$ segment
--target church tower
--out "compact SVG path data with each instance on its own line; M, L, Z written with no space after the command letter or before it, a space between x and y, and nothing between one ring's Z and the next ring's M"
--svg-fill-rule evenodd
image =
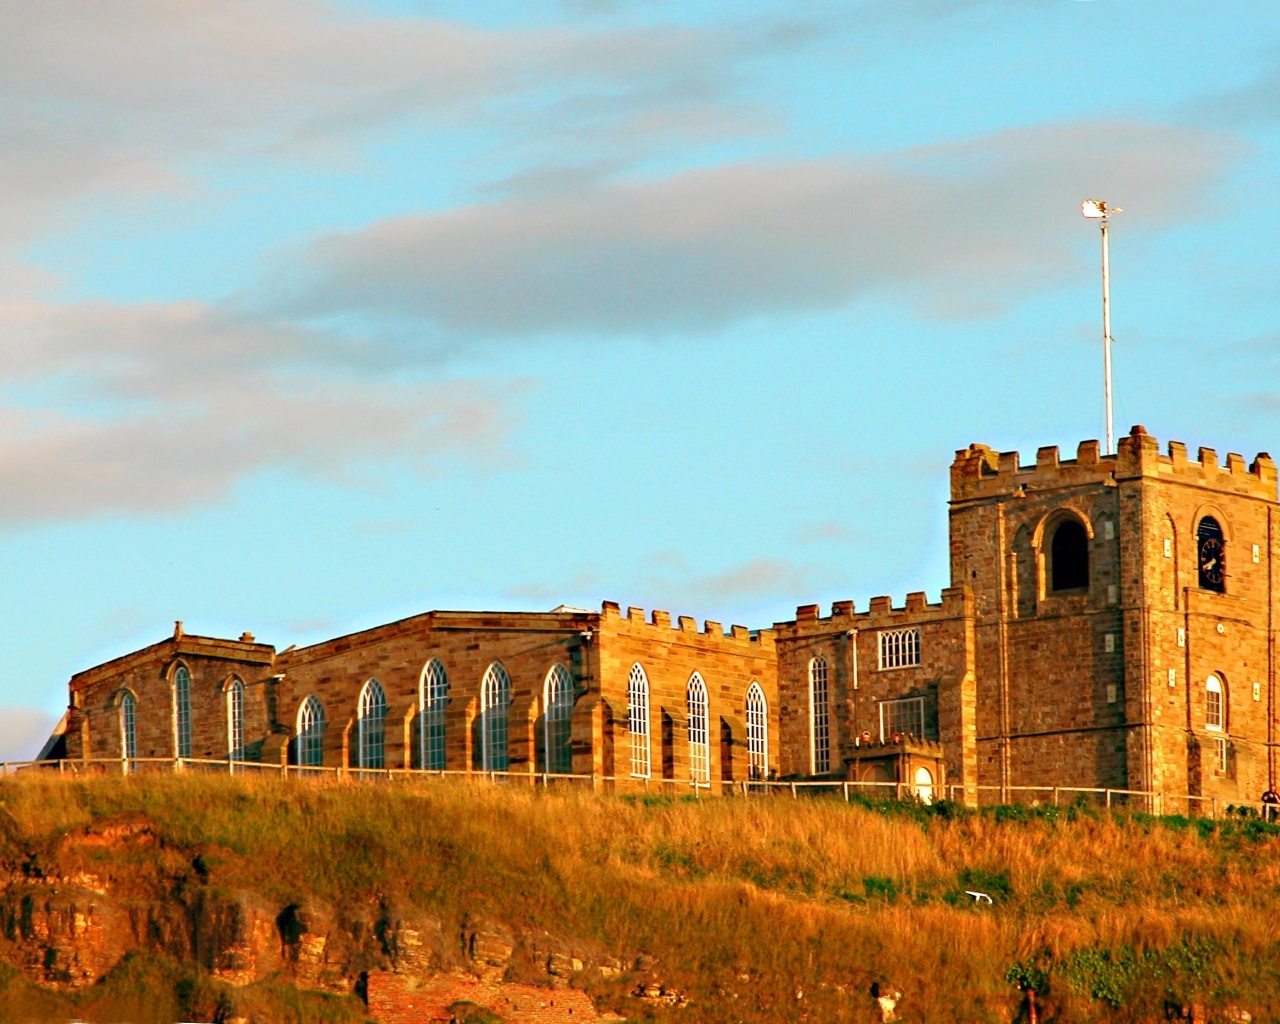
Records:
M1276 711L1274 641L1277 481L1275 463L1263 453L1249 466L1235 453L1221 467L1213 450L1201 448L1196 462L1188 459L1185 445L1173 441L1164 454L1142 427L1134 427L1114 456L1101 456L1097 441L1082 442L1074 459L1060 459L1057 447L1040 448L1034 465L1022 467L1017 453L997 453L979 444L957 453L951 472L951 583L974 591L978 781L1000 787L1054 785L1192 793L1208 801L1255 801L1275 778Z

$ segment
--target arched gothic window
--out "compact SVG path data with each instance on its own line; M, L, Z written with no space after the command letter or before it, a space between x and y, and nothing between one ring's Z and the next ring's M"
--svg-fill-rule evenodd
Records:
M239 678L232 680L226 691L227 709L229 759L233 761L241 761L245 759L244 684Z
M1224 592L1226 575L1225 564L1225 538L1221 525L1213 516L1205 516L1200 521L1197 528L1197 545L1199 586L1203 589L1220 593Z
M828 676L828 666L825 658L819 654L811 660L809 668L811 755L811 769L813 774L827 774L831 769Z
M508 675L499 662L493 662L486 671L481 685L481 763L484 771L506 771L509 766L508 737L508 720L511 683Z
M312 694L305 699L300 707L297 720L297 763L302 766L318 767L323 765L323 743L326 724L323 707L318 697Z
M695 672L690 678L687 688L687 705L690 778L697 784L709 783L710 775L709 752L709 719L708 698L705 684L699 673Z
M387 711L387 703L383 686L375 679L370 679L365 685L361 694L358 713L358 766L362 768L385 768L385 719Z
M443 770L446 766L446 747L445 718L448 701L448 680L443 664L433 657L424 668L420 682L419 737L419 767L431 770Z
M649 711L649 686L646 674L639 663L635 663L631 669L628 685L628 720L630 736L631 776L639 778L649 778L651 773Z
M1083 525L1076 519L1066 518L1059 523L1054 531L1051 542L1050 589L1056 591L1083 589L1089 587L1089 538Z
M574 699L574 688L572 678L567 668L561 664L555 664L549 672L544 683L544 739L545 761L547 771L555 773L572 773L571 721Z
M753 682L748 691L746 699L746 715L750 779L761 780L768 776L768 729L767 706L763 691L757 682Z
M136 698L131 691L126 690L122 695L119 703L121 736L121 756L127 763L137 757L136 729Z
M1216 674L1209 676L1206 682L1206 728L1215 731L1224 731L1226 727L1226 704L1224 688L1221 680Z
M176 757L190 757L192 744L191 737L191 703L190 688L191 680L189 670L183 665L178 665L174 673L173 686L175 717L175 741Z

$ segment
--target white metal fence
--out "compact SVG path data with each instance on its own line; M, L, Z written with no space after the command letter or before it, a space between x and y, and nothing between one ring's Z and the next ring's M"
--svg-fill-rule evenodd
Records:
M1247 801L1230 801L1210 796L1100 787L957 785L919 787L907 782L831 780L757 780L721 784L721 793L745 798L768 797L833 797L848 802L856 796L873 799L929 802L943 796L952 801L978 807L1019 805L1064 807L1082 802L1102 808L1163 815L1219 818L1230 808L1248 808L1264 817L1280 819L1280 807ZM711 782L608 775L508 770L481 770L307 766L206 758L140 757L0 762L0 777L36 772L76 776L112 774L135 775L189 772L193 773L364 782L417 778L465 778L544 787L570 785L594 789L615 789L657 795L702 795L712 789Z

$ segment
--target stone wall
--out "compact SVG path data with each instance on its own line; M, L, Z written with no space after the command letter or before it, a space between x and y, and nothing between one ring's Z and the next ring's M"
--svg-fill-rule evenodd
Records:
M480 767L477 722L481 709L481 683L489 666L499 662L511 681L511 702L508 713L510 771L539 771L544 689L548 675L557 663L569 670L578 698L598 687L590 638L600 621L597 613L576 610L546 613L502 613L432 612L283 653L277 659L282 724L296 735L298 712L312 693L323 703L326 721L324 763L332 767L357 765L357 718L361 691L371 679L377 679L387 696L386 766L410 767L422 675L431 659L439 659L447 675L450 695L446 715L446 767L452 771ZM575 766L589 772L590 753L575 758ZM584 727L575 720L575 735Z
M881 596L857 614L852 601L836 602L825 618L814 604L799 607L795 619L761 631L634 609L605 602L600 613L563 607L550 612L431 612L277 655L247 634L238 641L176 636L73 677L65 746L69 756L120 757L120 698L127 690L137 698L138 757L174 756L173 673L184 664L192 674L192 756L224 758L228 745L226 686L235 678L245 683L247 756L280 763L288 759L302 701L317 696L325 710L324 765L356 767L359 701L363 688L376 678L387 696L385 765L414 766L423 670L435 658L447 672L446 768L481 768L478 723L484 672L498 662L510 678L508 765L516 773L548 770L544 738L547 675L560 664L572 679L571 760L574 773L617 778L623 787L691 784L687 693L695 671L707 687L709 787L714 790L750 777L746 697L757 684L766 702L767 774L794 777L814 774L809 665L820 655L828 664L829 777L844 777L854 759L870 765L863 745L882 743L881 716L886 701L920 698L926 711L921 741L941 743L949 782L962 785L1128 788L1199 794L1222 803L1256 800L1276 779L1275 577L1278 557L1276 467L1265 453L1251 463L1202 448L1193 461L1176 441L1165 452L1138 426L1109 457L1089 440L1068 460L1054 447L1039 448L1033 465L978 444L957 452L951 471L950 534L951 583L936 606L914 592L900 608ZM633 778L627 683L636 664L649 680L649 778ZM1195 530L1206 514L1220 522L1228 553L1224 594L1200 587ZM1053 541L1070 524L1088 558L1087 580L1069 590L1053 586ZM878 643L888 630L919 630L920 663L903 667L881 665ZM1206 721L1207 678L1221 680L1227 714L1221 730Z
M819 617L817 605L799 606L795 620L774 624L782 718L783 772L805 776L813 770L810 666L819 655L827 662L832 776L843 777L856 746L890 740L881 736L881 702L918 696L924 699L927 739L943 742L947 752L947 773L953 785L974 781L975 764L972 738L974 712L971 597L965 588L944 591L941 604L928 604L923 593L909 594L903 607L894 608L889 597L872 598L868 612L856 613L852 601L835 602L830 617ZM912 627L920 630L920 664L912 667L881 668L878 638L882 632Z
M690 775L687 704L688 688L693 672L700 674L708 693L710 788L748 779L747 694L753 684L759 685L766 701L768 766L775 775L782 762L779 751L779 699L776 655L770 631L753 634L741 625L725 630L720 623L706 621L700 631L694 619L681 615L673 625L669 613L656 609L648 622L642 609L629 608L623 617L617 605L606 601L599 623L598 647L602 695L614 721L613 774L623 778L631 775L631 740L628 724L628 683L633 666L640 665L648 680L651 777L688 785Z
M1057 448L1041 448L1034 465L1022 466L1017 452L996 453L979 444L958 452L952 468L951 553L953 582L967 582L976 599L977 733L981 780L990 785L1087 786L1200 792L1223 801L1256 800L1275 775L1269 744L1274 742L1274 594L1276 470L1265 453L1246 468L1243 458L1232 454L1222 468L1210 449L1201 449L1199 461L1188 461L1185 445L1172 441L1165 455L1142 427L1135 427L1114 456L1100 456L1096 442L1081 443L1075 460L1061 460ZM1089 586L1076 591L1054 592L1050 585L1050 545L1055 527L1069 518L1088 531ZM1199 588L1195 528L1204 515L1214 515L1227 534L1228 576L1225 595ZM1206 680L1211 673L1223 679L1229 720L1221 733L1205 727ZM1208 763L1220 737L1228 749L1226 771Z
M245 743L259 746L269 731L273 696L270 668L275 651L270 646L256 643L247 633L240 641L185 635L179 624L171 638L80 673L69 681L70 702L66 736L68 757L119 758L123 755L120 702L126 689L135 697L135 756L173 758L177 753L173 675L181 664L191 675L191 756L199 758L224 758L230 753L226 687L236 678L245 684Z
M1129 718L1149 725L1130 734L1130 774L1166 791L1189 791L1220 802L1255 801L1275 779L1274 754L1276 707L1274 654L1276 537L1276 468L1265 452L1247 467L1242 456L1230 453L1222 466L1213 450L1201 447L1195 460L1188 459L1186 446L1172 441L1162 454L1156 440L1137 427L1120 445L1120 474L1133 497L1131 521L1139 558L1126 578L1127 675L1133 682ZM1198 524L1205 515L1214 516L1225 534L1226 574L1223 594L1200 587L1196 536ZM1222 684L1226 722L1221 730L1210 729L1206 720L1207 680L1215 675ZM1226 749L1225 770L1218 761L1219 740Z

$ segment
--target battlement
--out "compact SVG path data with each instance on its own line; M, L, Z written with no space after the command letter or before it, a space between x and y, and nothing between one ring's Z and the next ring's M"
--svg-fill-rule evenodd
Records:
M604 601L600 617L600 627L602 631L657 634L659 639L672 640L672 634L678 634L681 639L697 643L711 642L722 645L726 643L750 647L771 646L773 637L770 630L753 631L742 625L732 625L726 630L721 623L705 619L700 630L694 617L678 615L674 625L669 611L653 609L648 620L644 609L629 606L623 616L619 603Z
M951 504L1002 496L1018 496L1034 491L1102 484L1142 476L1181 481L1275 501L1277 496L1277 468L1268 453L1259 453L1247 467L1243 457L1234 453L1228 454L1225 466L1220 466L1214 449L1200 447L1197 460L1188 460L1186 444L1170 440L1166 454L1160 454L1158 441L1139 424L1119 440L1117 455L1102 455L1097 439L1080 442L1075 459L1061 459L1057 445L1038 448L1034 464L1022 465L1019 452L996 452L986 445L974 444L956 452L951 468Z
M968 586L943 589L939 603L929 603L924 592L907 593L904 604L896 608L888 595L870 598L868 611L857 612L851 600L833 602L830 616L822 617L817 604L798 606L795 620L773 623L779 639L822 632L888 628L961 618L973 615L973 598Z

